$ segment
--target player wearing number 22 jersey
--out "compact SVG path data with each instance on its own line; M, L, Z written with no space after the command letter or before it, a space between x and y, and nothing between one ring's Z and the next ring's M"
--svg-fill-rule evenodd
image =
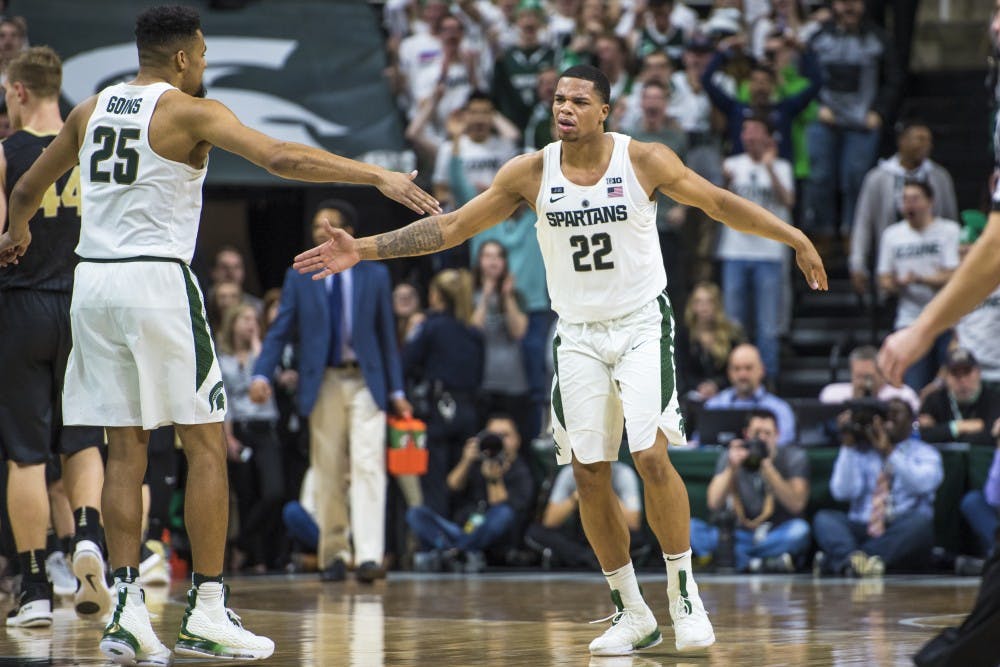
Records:
M673 320L655 225L655 191L697 207L731 227L784 242L797 250L799 266L815 289L825 289L826 278L816 250L803 234L753 203L718 188L688 170L669 148L602 131L611 90L607 79L596 67L578 66L562 72L552 106L559 141L534 154L519 156L502 167L490 187L458 210L416 222L400 230L357 240L340 230L332 230L332 240L297 257L295 266L302 272L317 271L316 279L344 269L361 260L425 254L448 248L510 216L524 202L538 211L537 234L544 260L552 306L559 316L553 348L552 419L558 462L573 464L584 528L611 589L616 609L609 629L589 645L592 655L622 655L653 646L663 641L656 620L641 595L629 557L628 530L611 487L610 462L617 460L624 425L635 467L644 481L648 521L664 550L669 608L678 651L704 649L716 640L692 575L689 534L690 514L686 490L667 453L667 445L685 442L675 385L673 362Z

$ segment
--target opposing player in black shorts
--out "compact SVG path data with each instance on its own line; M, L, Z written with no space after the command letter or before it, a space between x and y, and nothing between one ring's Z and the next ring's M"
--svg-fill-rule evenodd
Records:
M100 546L100 507L104 464L98 446L104 441L102 428L62 426L61 392L71 341L69 310L80 225L79 167L75 167L49 189L30 224L37 242L16 264L0 268L0 331L19 335L0 335L0 441L9 472L8 509L23 578L17 607L7 615L7 626L48 627L52 621L52 590L45 568L46 535L50 512L45 473L47 461L55 454L62 456L63 479L74 513L73 571L80 581L74 600L79 616L100 619L110 609L110 594L104 579L104 560ZM58 103L61 84L61 63L56 53L47 47L34 47L16 57L7 67L6 100L14 133L0 145L0 175L5 195L0 205L0 219L6 219L6 200L15 184L43 152L63 124Z

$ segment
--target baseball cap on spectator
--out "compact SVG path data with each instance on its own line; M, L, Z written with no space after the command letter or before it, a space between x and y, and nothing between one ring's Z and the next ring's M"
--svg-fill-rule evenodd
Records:
M541 0L520 0L517 9L518 13L525 11L532 11L544 14L544 9L540 1Z
M699 33L695 33L685 44L685 50L704 53L715 51L715 46L714 41L706 35Z
M949 352L946 363L947 372L966 372L978 367L978 362L972 352L965 348L960 347L956 347Z
M981 234L986 226L987 218L983 212L973 209L961 211L960 216L963 226L960 235L960 244L965 245L971 244L975 242Z

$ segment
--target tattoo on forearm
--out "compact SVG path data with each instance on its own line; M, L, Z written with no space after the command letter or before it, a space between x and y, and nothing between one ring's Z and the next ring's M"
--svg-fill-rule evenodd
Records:
M383 259L427 254L445 249L445 241L439 218L430 218L417 221L399 230L382 234L376 237L376 252L378 258Z

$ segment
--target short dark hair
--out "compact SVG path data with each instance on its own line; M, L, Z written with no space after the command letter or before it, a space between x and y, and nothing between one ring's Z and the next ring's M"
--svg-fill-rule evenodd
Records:
M358 231L359 214L357 210L353 205L346 201L341 199L332 198L321 201L316 208L317 213L322 210L334 210L339 212L343 219L343 225L350 228L356 232Z
M777 429L778 427L778 421L775 413L770 410L759 408L754 408L748 412L744 428L749 428L750 423L755 419L763 419L772 421Z
M916 128L924 128L931 132L932 132L929 124L924 119L916 117L911 117L898 121L895 126L896 133L897 137L901 136L910 130Z
M489 414L484 422L484 426L495 420L509 421L513 425L515 432L519 433L518 428L518 423L511 413L497 411Z
M756 61L751 65L750 70L751 73L756 72L761 72L766 74L773 81L777 81L777 74L774 68L768 64L762 61Z
M923 192L927 198L933 200L934 198L934 194L933 189L930 184L924 181L913 179L906 179L903 186L904 188L909 187L916 187L923 191Z
M157 64L174 53L178 44L192 39L201 28L199 13L194 8L183 6L155 6L141 13L136 20L135 34L140 63Z
M474 101L485 101L493 105L493 100L489 93L479 89L474 89L469 95L465 103L464 108L468 108Z
M559 79L566 78L573 78L591 81L602 100L604 104L610 103L610 83L606 75L599 69L591 65L582 64L570 67L562 72Z
M757 110L743 118L743 123L754 122L762 124L769 135L773 135L775 131L774 125L767 113L761 110Z

